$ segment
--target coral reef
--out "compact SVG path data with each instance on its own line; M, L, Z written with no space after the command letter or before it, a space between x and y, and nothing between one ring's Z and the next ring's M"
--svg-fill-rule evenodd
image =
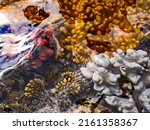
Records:
M134 48L139 45L139 37L140 29L136 26L132 26L130 22L127 17L128 13L127 10L129 7L134 8L136 7L136 0L130 0L124 1L120 0L115 1L99 0L93 0L89 2L88 0L82 0L78 1L74 0L70 1L66 0L58 0L58 2L60 6L60 12L66 21L64 25L70 28L68 29L64 27L61 27L60 30L64 36L63 38L60 38L60 44L66 49L70 51L74 51L72 53L75 57L74 61L78 63L81 62L90 60L89 59L89 53L91 53L90 49L95 50L98 52L106 52L111 54L111 52L115 51L119 48L125 51L126 50L130 48ZM65 57L69 57L71 54L68 55Z
M86 78L91 79L94 83L94 89L98 91L100 93L105 95L104 99L106 103L110 105L118 108L118 111L125 112L134 112L149 111L148 107L149 105L149 99L148 97L149 93L149 89L150 67L149 69L150 60L148 56L147 52L146 52L142 50L136 50L128 49L126 53L125 53L121 50L116 50L118 51L113 53L113 57L110 58L107 54L102 53L98 55L94 55L92 58L92 62L88 62L85 67L81 67L81 69L80 69L82 73Z
M56 113L60 112L83 113L135 112L150 112L150 59L149 55L150 29L150 18L149 14L150 0L145 0L144 2L133 0L46 0L0 0L0 112L38 112Z
M29 55L28 57L30 62L30 66L34 68L37 68L41 66L43 61L47 60L47 58L49 58L53 56L53 57L57 57L59 53L59 46L57 40L55 38L53 32L54 34L54 29L53 31L52 27L48 26L49 27L45 27L43 30L43 32L40 36L40 37L37 38L35 43L36 49L35 51L30 54Z
M51 100L53 103L53 107L47 105L42 109L39 111L43 111L48 112L46 111L53 109L54 111L52 112L56 112L56 110L59 110L59 112L66 112L70 110L70 106L74 105L76 101L77 100L81 98L86 95L90 95L88 94L93 93L90 88L88 80L84 79L82 75L78 71L72 72L74 71L67 71L69 70L62 72L58 78L56 84L55 82L54 87L51 88L49 92L49 97L50 95Z
M129 22L127 18L127 12L126 10L128 6L136 7L136 0L130 0L124 1L118 0L120 1L100 0L94 0L90 1L90 2L86 0L78 1L74 0L70 2L68 0L62 1L64 0L58 0L58 2L60 5L60 13L62 13L62 14L69 24L70 23L75 23L77 18L77 20L85 21L85 24L90 21L93 21L95 26L92 26L90 29L90 34L91 32L94 36L95 35L99 32L98 31L96 28L99 26L101 26L99 29L102 35L110 32L113 25L114 24L118 25L121 29L126 32L130 32L134 31L134 28L131 27ZM105 16L107 13L107 17ZM93 28L95 29L92 29Z

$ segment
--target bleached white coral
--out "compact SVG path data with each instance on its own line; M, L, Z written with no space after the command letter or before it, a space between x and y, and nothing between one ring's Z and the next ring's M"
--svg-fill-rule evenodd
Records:
M91 79L94 83L94 89L107 96L104 100L110 105L118 107L118 110L124 112L137 112L138 110L136 104L134 100L136 99L141 101L143 103L139 105L142 105L146 110L150 111L150 104L147 96L145 98L144 95L149 95L148 94L148 90L143 92L139 98L138 92L139 93L140 93L145 89L147 89L150 84L150 60L148 55L146 51L140 50L138 50L128 49L125 53L120 49L113 53L113 57L110 57L106 54L102 53L98 55L94 55L91 62L87 63L85 67L80 68L81 72L86 78ZM143 98L147 99L144 103ZM129 107L131 109L126 109Z
M139 99L141 103L141 104L144 108L145 109L149 111L150 111L150 89L147 89L143 91L140 96Z
M117 106L119 111L126 112L138 112L137 108L135 107L135 103L133 99L131 98L128 99L116 97L117 96L106 96L105 100L108 104L113 106Z

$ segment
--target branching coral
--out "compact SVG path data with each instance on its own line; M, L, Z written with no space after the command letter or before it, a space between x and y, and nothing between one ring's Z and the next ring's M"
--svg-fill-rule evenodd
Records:
M139 43L138 35L140 31L138 27L136 26L131 26L131 25L127 17L127 8L129 7L133 8L136 7L136 0L125 0L127 1L119 0L90 0L92 1L84 0L78 0L80 1L74 0L70 1L66 0L58 0L58 2L60 6L60 12L62 15L66 20L66 26L70 26L70 30L67 30L62 27L61 28L62 32L67 36L63 39L64 38L60 39L60 42L64 48L70 51L72 50L74 55L76 56L76 62L83 61L87 61L87 56L91 53L90 49L95 50L99 52L111 52L115 51L119 48L123 49L121 50L126 50L130 48L135 48ZM113 28L118 28L116 29ZM121 30L121 35L120 33Z
M108 55L103 53L98 55L93 56L92 61L87 63L86 67L82 67L81 70L82 74L87 78L92 79L94 83L94 89L105 95L105 99L104 100L110 105L118 107L118 110L124 112L134 112L149 111L150 104L149 103L150 100L148 94L149 96L149 87L150 81L149 83L150 75L150 60L148 56L147 52L140 50L135 51L137 50L128 49L126 53L125 53L121 50L116 50L118 51L113 53L113 57L110 58ZM142 109L141 111L141 107L142 105Z

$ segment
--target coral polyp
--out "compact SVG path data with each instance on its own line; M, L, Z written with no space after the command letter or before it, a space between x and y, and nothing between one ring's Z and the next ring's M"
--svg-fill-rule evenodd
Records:
M99 52L113 52L120 48L125 51L126 50L130 48L134 48L139 45L139 41L138 36L140 32L138 26L132 26L130 22L127 17L128 13L128 9L129 7L134 8L136 8L136 0L125 0L127 1L121 0L90 0L92 1L84 0L78 0L80 1L74 0L71 1L67 0L58 0L58 2L60 6L60 12L66 21L64 25L69 26L70 29L66 30L61 28L62 32L67 36L61 39L60 38L60 42L68 51L73 50L72 54L75 55L76 59L77 62L81 61L88 61L87 56L91 53L91 49L96 51Z

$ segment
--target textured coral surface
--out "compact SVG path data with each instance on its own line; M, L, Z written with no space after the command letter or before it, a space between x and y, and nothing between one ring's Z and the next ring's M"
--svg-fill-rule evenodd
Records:
M108 104L118 108L118 111L125 112L136 112L149 111L149 105L147 105L150 101L148 97L149 93L149 88L150 68L150 60L146 52L141 50L137 50L128 49L126 53L126 54L121 50L116 50L118 51L113 53L113 57L111 58L106 54L101 53L101 54L93 56L93 58L92 62L88 62L86 66L87 67L82 67L81 70L82 74L89 79L92 79L94 83L94 89L105 95L104 99Z
M150 112L150 56L150 17L149 12L150 0L141 1L131 0L0 0L0 112L39 112L56 113L60 112L73 113L95 113L128 112Z
M65 19L66 21L66 26L70 26L71 30L72 31L61 28L61 29L66 36L65 38L60 40L60 43L68 50L74 51L73 52L76 57L76 62L81 61L86 61L89 52L90 53L91 53L90 49L95 50L98 52L105 52L109 53L117 50L117 48L120 48L125 51L129 48L134 48L139 44L139 40L138 36L139 34L139 30L138 26L132 26L127 16L128 14L128 8L135 8L137 7L136 2L136 0L112 0L114 1L108 0L94 0L90 1L86 0L78 0L80 1L74 0L70 1L66 0L58 0L58 2L60 6L60 12Z

